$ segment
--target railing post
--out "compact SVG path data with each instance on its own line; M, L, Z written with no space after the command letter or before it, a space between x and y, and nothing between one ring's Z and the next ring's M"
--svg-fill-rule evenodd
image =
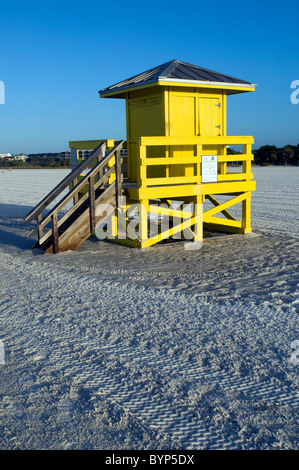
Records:
M95 231L95 197L94 180L94 176L92 176L88 179L89 183L89 187L90 215L90 229L91 233L94 233Z
M43 227L42 227L39 225L42 220L42 213L40 213L40 215L39 213L37 217L38 233L38 239L40 240L42 238L43 234Z
M225 175L227 172L227 162L221 162L219 165L220 174L223 175ZM226 155L227 154L226 145L220 145L219 147L218 154L222 156Z
M103 143L102 148L102 153L97 156L97 163L98 163L104 158L106 151L106 143ZM102 166L97 174L97 182L103 175L103 169Z
M198 242L203 240L203 212L202 208L203 202L203 197L200 195L195 197L194 204L194 215L196 222L194 228L194 232L195 236L194 237L194 241Z
M139 216L139 236L141 240L141 241L145 241L148 237L148 214L147 212L148 200L140 200L139 209L138 208Z
M248 180L250 179L251 167L251 161L249 160L245 160L244 162L243 160L242 169L243 173L246 173L247 175L246 179ZM250 144L246 143L248 144L243 144L243 154L250 155L251 153L251 144L249 143Z
M138 174L137 172L137 178L138 186L141 187L145 187L146 185L147 170L146 163L146 146L144 145L140 145L139 150L140 148L140 170Z
M122 193L122 181L121 162L120 149L119 149L117 150L116 151L115 160L115 164L116 182L115 180L116 188L116 207L119 207L119 198L121 197Z
M243 233L249 233L252 231L251 226L251 193L250 191L246 193L246 197L242 202L242 225Z
M77 192L74 196L73 201L74 206L78 201L79 197L78 199L78 194ZM77 177L76 179L74 179L71 186L72 186L72 190L75 187L78 182L78 181Z
M59 252L59 248L58 231L58 227L57 214L55 211L52 215L52 226L53 244L53 251L54 253L58 253Z
M196 147L197 160L196 169L197 184L201 183L201 167L202 149L202 145L200 144L199 143Z

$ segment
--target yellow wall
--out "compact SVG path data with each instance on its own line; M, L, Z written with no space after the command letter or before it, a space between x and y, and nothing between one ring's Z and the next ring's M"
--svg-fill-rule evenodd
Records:
M128 176L130 180L137 181L137 173L139 169L139 139L143 136L174 136L178 137L197 136L226 136L226 96L224 90L170 86L162 87L153 86L153 87L127 93L127 131L128 153ZM195 165L190 164L184 166L180 165L165 167L152 166L148 171L150 171L149 177L179 176L193 176L195 172ZM186 147L176 146L171 149L160 147L154 147L148 150L148 157L176 157L185 158L196 155L196 147L190 145ZM203 149L203 153L217 152L217 146Z
M128 155L127 159L128 167L128 178L133 181L137 181L137 173L139 170L139 139L143 136L161 136L165 135L164 100L163 90L156 87L129 93L126 101L127 109L127 149ZM150 150L149 156L153 157L160 156L164 149L158 148Z

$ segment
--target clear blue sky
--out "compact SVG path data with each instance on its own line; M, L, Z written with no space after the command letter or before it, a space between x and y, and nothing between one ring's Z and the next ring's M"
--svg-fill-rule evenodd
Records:
M123 100L99 99L98 90L172 59L177 59L253 82L258 85L255 92L228 97L228 135L254 135L256 148L268 144L280 146L299 143L299 105L290 104L291 82L299 79L298 40L298 13L294 2L286 1L277 3L256 1L246 2L201 1L175 2L153 0L149 2L131 1L46 1L24 1L2 2L0 12L0 79L5 83L5 104L0 106L0 152L20 153L51 152L68 150L68 140L111 138L120 139L126 136L125 105Z

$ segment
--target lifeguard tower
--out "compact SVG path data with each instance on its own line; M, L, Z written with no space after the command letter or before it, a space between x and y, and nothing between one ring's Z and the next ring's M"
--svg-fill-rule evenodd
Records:
M67 202L73 197L74 205L80 203L86 214L83 230L75 217L75 231L67 228L72 235L66 237L62 229L63 223L56 222L57 228L48 229L47 238L57 241L49 245L48 251L60 251L64 249L74 249L91 234L95 232L100 223L109 218L110 240L118 243L146 248L164 239L175 238L203 241L203 229L246 234L251 232L251 193L256 189L251 170L253 136L226 136L227 95L254 91L255 84L177 60L173 60L99 91L100 98L126 99L127 140L119 142L107 141L70 142L74 168L66 183L71 186ZM39 232L44 228L38 207L27 216L27 224L36 217ZM78 149L90 149L93 153L84 161L78 159ZM167 219L167 224L156 224L154 231L149 221L156 216ZM228 147L241 146L241 153L229 154ZM130 219L134 211L136 219L133 231ZM120 155L123 148L127 150L126 160ZM235 206L242 206L237 216L234 212ZM84 168L88 170L85 176L80 173ZM76 213L78 209L72 208L72 216ZM39 240L47 241L44 234ZM104 211L105 204L111 209ZM78 236L78 228L83 236ZM55 214L54 222L59 219ZM76 240L73 244L67 240Z

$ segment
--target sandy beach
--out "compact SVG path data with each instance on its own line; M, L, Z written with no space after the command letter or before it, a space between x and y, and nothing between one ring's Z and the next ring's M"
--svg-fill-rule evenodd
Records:
M246 450L298 449L299 366L296 354L296 343L299 339L299 269L299 167L252 167L258 186L252 201L252 235L207 238L199 250L186 250L182 241L158 245L146 250L128 248L92 237L75 252L46 255L30 250L33 240L25 240L28 229L22 221L27 212L65 176L67 170L12 170L0 174L0 258L1 262L0 337L5 353L0 369L0 449L72 449L83 450L116 449Z

